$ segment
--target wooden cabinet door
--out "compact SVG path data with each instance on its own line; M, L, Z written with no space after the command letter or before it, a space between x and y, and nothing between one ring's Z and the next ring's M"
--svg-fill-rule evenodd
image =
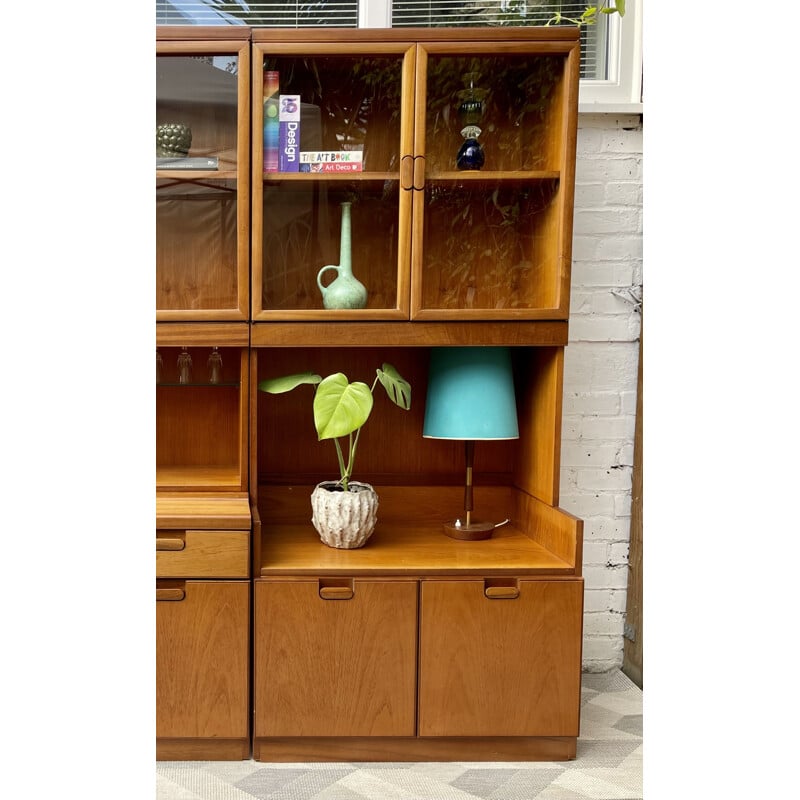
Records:
M424 580L421 589L419 736L578 736L579 726L583 580L519 580L500 587L483 580Z
M249 586L248 582L202 581L158 581L157 586L156 641L157 687L157 736L164 738L239 738L248 736L249 610Z
M323 580L259 581L255 583L255 737L338 736L413 736L415 723L417 600L417 581L355 579L349 587L332 587L335 599L323 599L328 592Z

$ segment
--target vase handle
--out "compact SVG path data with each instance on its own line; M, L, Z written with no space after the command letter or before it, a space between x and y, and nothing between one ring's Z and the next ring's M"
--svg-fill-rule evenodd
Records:
M320 269L317 276L317 283L320 290L324 298L327 291L327 287L323 285L321 281L321 277L324 272L328 270L336 270L338 275L340 269L340 265L327 265Z

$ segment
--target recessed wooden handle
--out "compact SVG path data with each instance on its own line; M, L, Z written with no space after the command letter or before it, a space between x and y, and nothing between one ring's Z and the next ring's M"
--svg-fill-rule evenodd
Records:
M512 586L486 586L484 593L487 598L492 599L517 599L520 593L518 587Z
M354 591L352 587L342 586L325 586L319 588L319 595L322 599L329 600L350 600L354 595Z
M421 191L425 188L425 156L415 156L413 163L413 186L414 190Z
M185 590L181 588L156 588L156 601L182 601L185 597Z
M179 538L156 538L156 551L179 551L184 550L186 545L184 540Z
M400 166L400 188L407 191L413 190L414 172L414 157L410 155L405 155L401 157Z

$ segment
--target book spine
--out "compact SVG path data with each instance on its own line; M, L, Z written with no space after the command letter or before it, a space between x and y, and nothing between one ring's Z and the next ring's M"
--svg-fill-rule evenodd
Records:
M288 95L280 94L279 99L279 122L280 126L279 147L279 170L283 172L299 172L300 136L300 95Z
M362 162L363 155L362 151L302 151L300 154L300 163L307 163L339 162L358 163Z
M279 89L279 71L269 70L264 72L264 89L263 93L264 101L263 142L263 172L278 172L279 136L279 103L278 99Z
M328 173L349 173L362 171L362 162L331 162L317 161L315 162L303 162L299 164L299 172Z

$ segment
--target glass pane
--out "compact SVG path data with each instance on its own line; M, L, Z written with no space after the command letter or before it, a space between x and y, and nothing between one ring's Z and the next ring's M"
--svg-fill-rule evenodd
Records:
M323 309L323 294L317 283L318 274L323 267L330 265L340 266L349 260L353 275L367 290L367 308L396 308L397 298L399 180L354 181L318 180L311 177L307 180L264 184L263 305L264 309ZM349 203L351 248L342 248L343 226L343 203ZM339 273L329 270L319 278L326 289Z
M564 58L557 56L516 55L465 57L440 56L431 54L428 63L426 115L426 170L428 175L456 169L456 157L465 139L462 133L466 123L474 122L479 131L477 138L484 152L483 170L540 170L557 168L558 148L553 139L560 129ZM465 103L479 104L474 120L464 119Z
M557 274L557 255L552 244L556 237L558 180L546 180L533 183L474 181L462 185L442 182L428 182L425 192L425 246L423 256L423 308L456 309L527 309L554 306L552 274Z
M158 56L156 63L156 141L157 157L210 157L219 159L219 170L236 169L238 74L238 59L235 54L220 56Z
M160 25L248 25L252 27L313 27L327 25L342 27L356 27L358 20L358 0L315 0L311 2L301 2L297 0L273 0L269 2L246 2L242 0L164 0L156 0L156 22Z
M237 196L234 181L188 181L158 179L156 193L156 308L172 310L227 309L237 307Z
M278 124L280 95L299 97L299 144L301 152L352 152L361 153L363 171L398 171L400 155L400 100L402 60L400 56L378 57L293 57L265 58L265 72L264 97L265 145L270 139L269 126ZM291 164L288 171L298 171L297 164ZM268 159L265 151L265 170Z

